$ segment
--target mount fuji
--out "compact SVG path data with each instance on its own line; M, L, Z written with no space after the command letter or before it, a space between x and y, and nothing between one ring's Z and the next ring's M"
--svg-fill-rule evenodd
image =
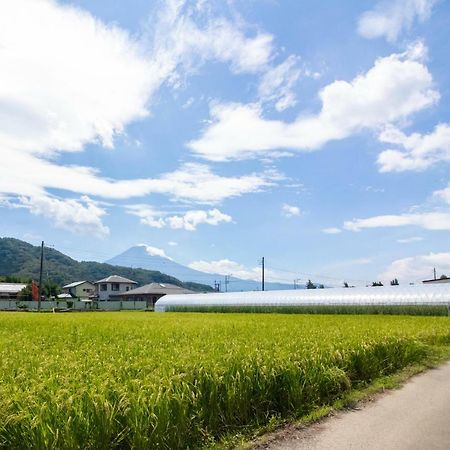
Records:
M159 271L165 274L170 275L184 282L190 281L209 285L213 287L220 282L222 292L225 290L224 281L226 277L222 274L215 274L207 273L192 269L174 261L158 249L144 245L138 245L132 247L120 254L105 262L114 265L118 265L126 267L139 268ZM231 276L229 279L227 290L231 292L261 290L261 283L255 280L241 279ZM283 283L269 282L265 282L265 290L279 290L292 289L292 285Z

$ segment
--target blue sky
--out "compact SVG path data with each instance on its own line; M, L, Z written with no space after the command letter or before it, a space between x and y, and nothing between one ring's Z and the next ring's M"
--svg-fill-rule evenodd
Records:
M450 126L449 122L450 102L450 5L443 0L335 1L240 0L94 1L7 0L0 5L0 152L0 234L37 243L41 240L78 259L105 260L136 244L144 243L179 262L201 270L247 277L259 277L258 259L266 256L268 280L309 279L338 285L344 280L357 284L397 277L405 283L431 276L433 268L450 275Z

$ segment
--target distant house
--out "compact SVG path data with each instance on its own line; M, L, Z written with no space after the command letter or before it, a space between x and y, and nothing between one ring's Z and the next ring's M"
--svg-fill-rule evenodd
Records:
M94 283L87 281L77 281L64 286L63 286L62 290L64 294L70 295L70 297L74 298L87 299L95 294L95 287ZM68 296L64 298L69 298ZM62 298L62 296L59 297Z
M160 298L166 295L181 294L192 294L196 292L171 284L155 283L151 283L137 288L121 294L119 296L122 300L129 301L146 301L148 306L154 306L155 302Z
M136 287L138 283L132 280L116 275L111 275L111 276L95 282L95 291L97 296L100 301L120 299L118 296L123 293L130 291Z
M440 278L425 280L422 281L423 284L435 284L446 283L450 283L450 277L442 276Z
M26 284L18 283L0 283L0 299L17 299L19 294L26 286Z

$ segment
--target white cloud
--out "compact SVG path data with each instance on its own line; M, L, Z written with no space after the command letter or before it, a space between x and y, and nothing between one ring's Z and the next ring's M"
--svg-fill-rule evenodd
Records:
M433 193L433 196L444 201L450 205L450 183L448 187L441 190L438 190Z
M296 206L285 204L282 207L282 214L286 217L300 216L301 212L300 208Z
M129 205L127 208L129 213L140 218L141 223L150 227L157 228L162 228L183 229L189 231L195 231L199 225L206 224L216 226L222 223L228 223L232 221L232 217L215 208L207 211L201 210L190 210L181 214L173 215L155 210L150 205Z
M107 147L112 147L114 136L121 133L127 124L148 114L146 104L151 94L160 84L159 73L150 61L144 57L142 47L123 30L113 25L106 25L80 9L59 5L53 1L5 0L0 5L0 40L1 44L0 61L0 148L43 155L58 151L80 151L86 143L98 141Z
M167 256L164 250L156 247L151 246L144 244L140 244L137 246L144 247L146 252L147 253L151 256L158 256L171 260L173 259L168 256Z
M6 0L0 3L0 148L2 155L0 170L0 193L36 199L62 210L65 202L49 195L46 189L57 189L93 196L120 199L157 193L170 196L174 200L213 203L248 192L256 192L275 181L270 174L226 178L216 175L205 165L192 164L152 179L114 180L101 175L97 168L63 165L57 160L62 152L83 151L87 143L98 143L105 147L113 148L115 137L123 133L129 123L148 116L152 96L164 83L175 84L183 70L187 72L198 64L212 58L230 64L234 72L260 72L267 68L272 52L272 35L257 32L248 37L244 24L235 24L221 18L201 17L195 23L193 11L182 1L170 1L163 3L157 20L151 22L152 32L135 38L116 25L103 23L84 10L49 0ZM66 206L75 201L87 208L86 203L69 199ZM60 226L64 226L65 219L61 219Z
M374 10L365 12L358 20L358 30L359 34L366 38L371 39L384 37L390 42L395 42L403 31L408 31L413 25L415 21L424 22L429 18L436 0L384 0L377 4Z
M373 228L392 227L417 226L429 230L450 230L450 213L446 212L426 212L424 213L401 214L395 215L384 215L376 216L364 219L356 219L344 222L343 228L350 231L360 231L363 229Z
M101 238L103 238L109 235L109 228L102 223L102 218L107 212L95 202L87 196L83 196L79 199L60 199L45 195L35 195L37 196L25 197L11 200L8 204L3 203L3 206L29 209L32 214L42 216L50 220L58 228L64 229L78 234L91 235Z
M417 236L413 237L400 239L397 239L398 244L399 243L406 244L410 243L423 241L424 238L422 237L418 237Z
M328 228L322 229L322 232L326 234L338 234L342 232L343 231L339 228L335 227L332 227Z
M196 67L206 60L211 59L230 64L233 72L238 73L244 72L257 73L265 69L269 63L273 50L272 46L273 36L267 33L259 32L250 37L246 35L245 24L230 21L223 17L214 17L209 8L198 8L190 3L183 0L169 0L163 3L164 7L158 11L156 19L157 26L155 27L155 18L151 18L148 25L148 38L153 44L155 53L163 55L161 62L171 74L171 82L176 85L184 77L178 68L182 67L182 72L195 71Z
M405 52L377 59L373 67L365 73L357 76L350 82L339 80L324 87L319 94L322 105L321 110L318 114L306 116L301 114L293 123L265 119L259 104L241 104L237 103L212 105L210 113L212 122L204 131L201 137L188 143L188 147L197 155L213 161L222 161L267 156L280 149L303 151L317 150L329 141L343 139L363 129L376 129L384 125L395 122L434 104L439 98L438 92L434 90L432 77L426 66L418 58L424 55L423 44L418 43Z
M402 284L402 282L419 282L425 279L431 279L433 276L433 269L436 268L439 276L442 274L450 275L450 253L431 253L427 255L419 255L396 260L391 263L379 276L380 279L385 280L391 280L394 278L398 278Z
M291 54L284 62L266 71L261 80L258 89L258 93L261 100L267 102L275 102L275 107L278 111L282 111L296 104L296 96L292 89L302 73L298 67L299 58Z
M224 275L231 275L234 277L242 279L260 281L261 279L261 267L257 266L253 267L247 267L237 262L227 259L220 259L222 260L210 261L201 260L192 262L187 266L193 269L208 273ZM265 272L266 280L274 282L292 282L292 274L287 275L284 273L266 268Z
M173 247L178 245L178 243L174 241L169 241L168 244L169 246Z
M380 154L377 161L381 172L399 172L409 170L413 170L417 171L424 170L438 163L450 161L450 124L444 123L436 126L432 133L426 134L414 133L408 136L395 127L389 126L380 134L379 139L382 142L399 146L402 150L394 149L387 149Z

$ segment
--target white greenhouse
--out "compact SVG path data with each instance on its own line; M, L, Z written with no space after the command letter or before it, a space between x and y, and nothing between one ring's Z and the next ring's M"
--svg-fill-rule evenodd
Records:
M219 308L224 311L228 309L233 310L240 308L248 308L257 309L285 307L330 306L411 306L419 305L426 306L450 305L450 285L420 285L350 288L333 288L309 290L302 289L294 290L261 291L243 292L176 295L167 295L158 300L155 305L155 312L175 311L204 310L210 308Z

